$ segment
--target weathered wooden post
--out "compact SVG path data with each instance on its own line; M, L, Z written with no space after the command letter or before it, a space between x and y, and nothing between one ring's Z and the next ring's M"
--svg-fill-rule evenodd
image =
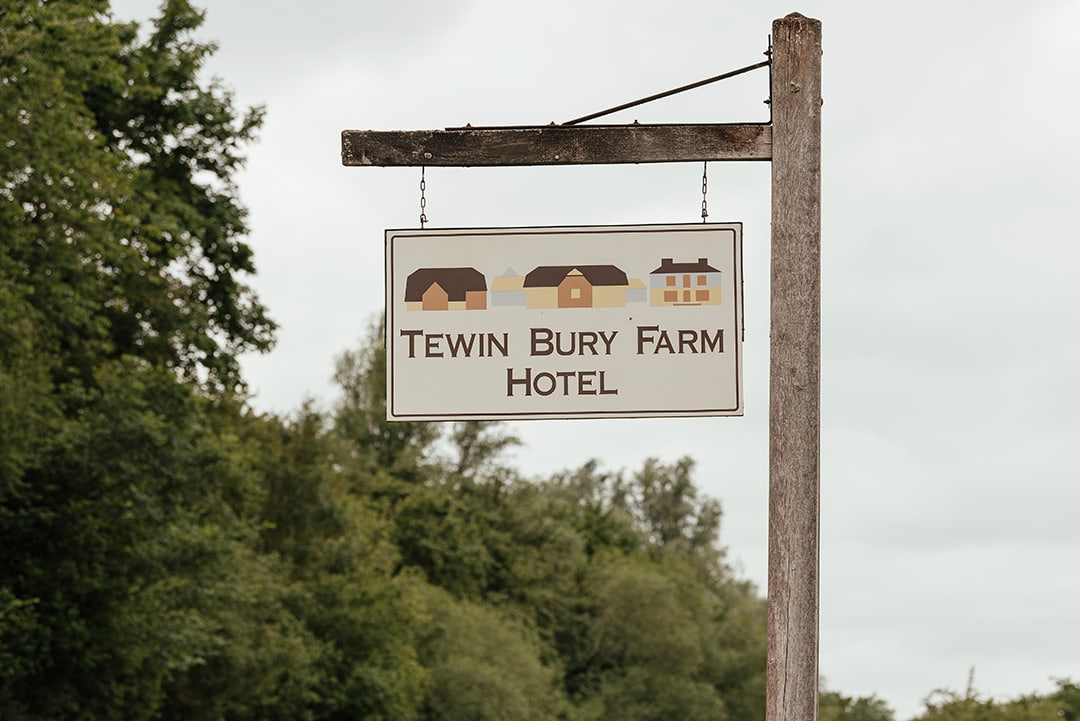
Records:
M812 721L817 718L819 578L820 305L820 214L821 21L793 14L774 22L771 97L773 136L772 183L770 424L767 721Z

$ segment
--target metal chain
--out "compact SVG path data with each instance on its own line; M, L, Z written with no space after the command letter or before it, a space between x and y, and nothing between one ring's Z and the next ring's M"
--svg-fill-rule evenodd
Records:
M708 216L707 199L708 182L707 175L707 161L703 163L702 190L701 215L702 223L706 222Z
M427 222L426 209L426 197L425 193L426 189L425 168L423 165L421 169L420 190L420 217L419 215L420 228L423 229L426 222Z

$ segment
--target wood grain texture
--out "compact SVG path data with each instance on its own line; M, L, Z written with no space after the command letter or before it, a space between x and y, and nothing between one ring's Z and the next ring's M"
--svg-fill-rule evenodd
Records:
M397 131L345 130L342 134L342 163L346 166L495 166L608 164L753 160L768 160L771 156L771 127L762 124L707 125L656 125L552 126L513 128L468 128L441 130Z
M773 117L770 418L770 462L767 701L766 721L814 721L817 717L818 671L819 579L820 306L821 22L795 14L774 21L771 100Z

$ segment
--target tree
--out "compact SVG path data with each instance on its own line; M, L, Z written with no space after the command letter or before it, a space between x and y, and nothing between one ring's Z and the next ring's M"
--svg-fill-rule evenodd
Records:
M587 582L591 621L569 667L572 696L597 719L653 719L674 718L752 720L764 713L764 676L765 666L764 605L743 587L720 594L705 584L693 564L670 555L656 561L640 555L594 559Z
M141 38L135 25L112 22L105 0L19 1L0 9L0 416L0 650L0 714L7 718L156 718L163 705L207 716L288 713L312 683L310 661L316 643L285 606L291 590L278 560L256 553L254 520L244 514L252 477L214 425L236 419L230 393L241 384L236 358L241 351L270 347L273 325L242 279L253 270L250 249L240 240L247 229L232 179L261 120L261 109L238 113L227 90L200 79L200 66L213 47L190 38L203 16L182 0L166 0L150 34Z
M850 697L837 692L821 688L819 692L819 721L894 721L894 713L885 702L874 695L867 697Z
M718 503L713 499L698 500L696 487L692 480L693 460L684 456L672 465L666 465L652 458L646 460L641 470L636 473L633 480L634 495L633 500L635 510L655 547L666 547L678 544L686 545L693 549L704 549L712 547L718 539L721 511Z
M1080 685L1068 679L1057 679L1056 683L1058 687L1056 691L1051 697L1058 707L1056 715L1065 721L1077 721L1080 717Z
M1075 718L1080 707L1080 689L1068 679L1060 679L1056 681L1058 687L1055 692L1045 695L1034 694L1021 696L1013 699L996 700L977 691L974 686L972 669L967 687L963 693L947 689L937 689L926 698L924 712L917 717L917 721L1058 721L1065 719Z
M40 350L44 335L40 315L26 299L27 290L0 281L0 504L24 485L22 480L25 469L38 463L49 446L54 431L62 416L59 399L53 395L50 373L53 364L50 356ZM5 260L0 250L0 264Z
M427 592L427 606L430 619L419 640L421 659L428 670L430 681L425 717L431 721L544 721L556 718L564 702L557 688L557 675L541 661L543 649L537 638L524 626L491 607L456 599L436 588Z
M370 325L358 349L344 353L338 361L334 378L342 392L334 417L336 431L348 444L355 466L364 470L366 476L373 476L379 471L391 475L395 480L411 483L422 482L428 476L424 466L432 445L439 435L439 426L421 422L388 422L386 418L386 374L385 323L381 320Z
M215 82L201 84L200 68L214 46L189 38L203 18L186 0L166 0L148 38L140 40L135 25L112 22L106 0L72 0L68 2L15 2L0 13L0 136L6 140L0 162L0 238L0 288L0 301L17 303L20 314L30 310L42 330L36 344L53 356L50 369L56 381L90 381L94 366L105 359L133 355L217 387L230 388L240 383L236 357L240 351L269 348L274 325L240 277L254 270L250 248L239 239L247 232L232 177L243 162L241 151L262 122L261 108L237 113L230 93Z
M165 706L184 718L246 712L268 703L285 713L312 683L313 640L287 608L290 586L279 562L254 552L256 528L233 503L248 479L242 462L214 426L209 401L166 371L134 359L100 364L76 414L64 419L42 463L25 469L25 485L0 504L0 599L8 607L0 616L0 638L16 645L19 664L1 674L0 706L17 709L16 719L154 719Z
M715 718L750 721L764 715L765 606L750 583L736 579L714 543L719 529L719 506L713 501L699 499L690 474L692 463L685 459L671 466L650 459L634 474L601 472L596 462L556 475L538 487L549 504L542 517L562 522L576 531L584 561L573 576L578 582L557 590L563 606L553 606L558 623L553 638L566 667L565 688L583 719Z

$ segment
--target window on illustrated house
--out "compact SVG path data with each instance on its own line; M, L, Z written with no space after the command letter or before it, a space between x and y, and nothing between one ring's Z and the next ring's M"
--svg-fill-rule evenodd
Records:
M697 285L703 286L707 285L707 275L698 275L697 280Z
M707 290L697 290L695 293L695 299L700 302L709 302L710 292Z
M670 287L671 287L675 286L676 282L676 280L675 276L670 276L670 275L666 277L666 285Z
M570 291L570 298L576 300L581 298L581 288L571 288Z
M678 291L664 291L664 302L677 302L678 298Z

